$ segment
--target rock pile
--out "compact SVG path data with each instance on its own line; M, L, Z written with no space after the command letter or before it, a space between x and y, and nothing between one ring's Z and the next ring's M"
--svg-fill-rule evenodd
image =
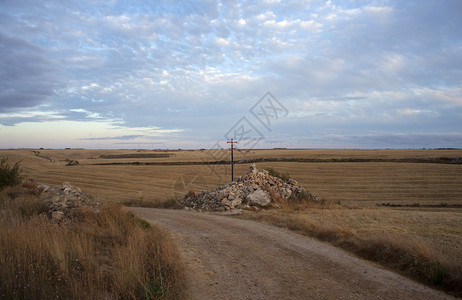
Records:
M245 175L235 178L233 182L228 183L210 191L202 192L197 194L191 191L178 201L187 209L211 211L225 211L233 209L241 209L256 210L262 207L278 207L282 204L292 201L304 201L317 200L316 196L309 193L293 179L284 180L270 175L266 170L259 171L253 163L248 171Z
M66 160L68 161L66 165L67 166L72 166L79 165L79 162L76 160Z
M87 212L98 212L101 204L95 200L92 196L82 192L79 188L74 186L67 182L62 183L64 184L53 187L48 185L42 184L37 187L41 193L40 198L47 203L49 209L48 214L49 217L56 221L62 221L69 222L76 213Z

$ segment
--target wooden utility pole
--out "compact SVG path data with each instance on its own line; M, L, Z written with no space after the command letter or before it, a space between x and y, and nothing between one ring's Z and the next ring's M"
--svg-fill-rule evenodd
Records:
M239 143L237 141L233 141L233 138L231 138L231 141L228 141L226 142L231 144L231 181L233 181L234 175L233 177L234 173L233 171L234 163L233 154L234 144L235 144Z

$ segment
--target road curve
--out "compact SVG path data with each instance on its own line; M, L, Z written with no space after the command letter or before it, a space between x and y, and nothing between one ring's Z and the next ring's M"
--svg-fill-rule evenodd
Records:
M438 291L424 286L392 272L379 268L344 251L328 244L275 227L249 221L211 214L184 211L143 208L128 208L133 212L150 222L156 223L166 227L177 240L186 269L188 298L193 299L457 299Z

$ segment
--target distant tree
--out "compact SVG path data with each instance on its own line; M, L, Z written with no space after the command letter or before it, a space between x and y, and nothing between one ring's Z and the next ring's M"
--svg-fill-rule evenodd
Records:
M22 170L19 162L17 162L12 166L11 167L8 163L8 159L9 158L5 157L1 159L0 164L0 190L7 186L13 186L18 184L21 183L21 182L23 178L22 174Z

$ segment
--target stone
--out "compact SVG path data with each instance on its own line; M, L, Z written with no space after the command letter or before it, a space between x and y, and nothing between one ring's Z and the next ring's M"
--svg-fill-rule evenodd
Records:
M74 211L82 209L88 212L99 213L100 203L95 201L94 197L82 192L79 188L74 186L67 182L63 183L64 184L53 187L45 185L39 185L38 187L41 192L40 196L41 200L48 204L49 212L48 216L52 219L60 222L62 221L66 223L71 222L74 214Z
M230 201L229 202L229 207L232 208L233 208L241 204L242 203L242 199L240 198L235 198L234 200Z
M71 160L65 165L68 166L72 166L79 165L79 162L76 160Z
M257 173L257 169L255 164L253 162L250 167L250 169L247 173L248 176L256 175Z
M57 195L53 197L50 200L50 202L54 203L57 202L62 202L66 201L66 197L63 195Z
M235 177L234 181L228 183L211 190L193 194L188 193L178 202L185 207L192 210L217 211L226 211L230 209L244 209L257 211L263 207L280 207L278 204L287 203L293 199L303 195L303 200L315 200L317 197L309 193L294 180L290 179L286 182L279 178L271 176L266 170L258 170L254 163L244 175ZM73 198L72 194L67 197Z
M248 200L249 204L257 205L262 206L264 207L269 205L271 202L271 197L267 192L260 189L258 189L248 195L246 199Z
M51 216L53 220L57 221L61 221L64 217L64 212L60 211L52 211L52 212Z
M288 183L294 185L298 185L298 182L295 180L291 178L289 178L288 181Z

